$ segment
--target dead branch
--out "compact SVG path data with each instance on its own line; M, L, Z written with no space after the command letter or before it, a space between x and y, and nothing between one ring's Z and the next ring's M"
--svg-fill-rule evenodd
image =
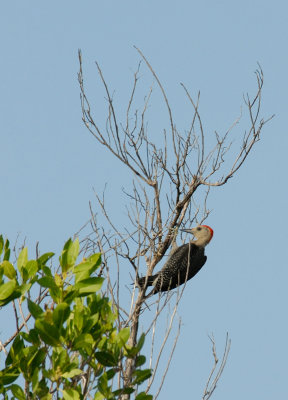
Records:
M214 362L213 366L209 375L204 391L203 395L202 400L208 400L212 395L215 390L221 376L225 367L229 353L231 345L231 341L229 337L227 332L225 346L221 361L219 368L218 365L219 360L216 351L216 346L215 341L213 335L210 337L210 339L212 343L212 351Z
M261 137L262 129L273 116L266 119L260 117L264 76L259 64L256 74L257 89L253 96L246 95L240 114L223 134L215 132L214 142L208 137L200 111L200 91L194 100L186 86L181 83L185 96L191 108L191 120L186 131L178 132L167 94L157 74L141 50L135 47L141 58L133 78L132 88L126 101L127 107L123 115L117 114L117 99L113 97L100 66L96 63L97 70L103 89L107 104L107 114L105 128L100 128L97 109L92 111L84 83L81 51L79 51L79 71L78 78L81 96L82 119L84 124L100 145L109 152L132 173L130 189L123 189L127 197L125 208L127 217L125 226L119 231L105 205L105 199L96 195L106 226L100 226L91 207L91 230L82 241L85 252L97 248L103 254L103 269L107 277L107 289L119 311L119 326L130 326L131 332L128 344L132 346L136 344L141 316L146 311L156 307L154 316L144 331L152 333L150 365L155 369L147 389L149 390L157 372L158 366L173 325L179 302L183 294L186 283L177 292L177 298L172 312L171 323L161 346L156 349L155 340L158 319L162 311L171 301L171 295L154 300L146 296L148 276L152 274L158 263L165 259L172 243L176 243L178 228L190 226L195 222L203 222L211 212L208 208L208 198L212 188L225 185L239 170ZM152 109L153 95L156 90L160 92L168 114L167 121L163 121L163 132L148 132L148 110ZM226 346L220 367L217 371L216 345L212 338L214 360L215 364L207 383L202 400L207 400L213 392L225 366L231 343L227 335ZM133 287L129 304L120 304L122 289L119 284L120 275L127 272L128 267L132 273ZM143 94L144 101L139 103L137 95L141 90L140 68L146 66L154 81ZM123 369L123 376L117 378L127 385L131 383L135 360L129 359ZM233 135L240 127L243 115L248 115L248 125L243 130L241 147L236 149ZM168 362L157 396L159 395L177 342L179 329ZM146 276L146 283L142 289L137 288L138 275L142 273ZM234 156L232 163L228 166L227 155L232 152ZM111 269L111 259L112 255L116 268ZM123 395L122 399L128 399L129 395Z

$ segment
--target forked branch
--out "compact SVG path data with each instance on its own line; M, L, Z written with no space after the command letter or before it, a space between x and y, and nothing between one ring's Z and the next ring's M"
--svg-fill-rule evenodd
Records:
M185 96L191 107L191 120L186 130L178 132L167 94L157 74L141 50L135 47L153 79L148 91L141 86L140 71L141 61L135 73L131 91L127 100L120 102L128 105L122 116L116 112L117 97L113 98L100 66L96 63L98 74L102 83L108 108L105 129L101 129L98 121L101 116L96 110L92 110L84 87L81 52L79 51L80 68L78 77L81 95L82 119L88 130L107 151L111 153L132 173L130 189L123 192L128 196L125 206L127 216L120 233L110 216L104 201L98 199L108 230L93 224L93 229L86 237L87 242L101 251L104 256L106 273L109 277L109 291L115 291L114 300L120 302L122 289L118 283L118 279L129 267L134 281L130 304L116 305L122 316L118 323L124 326L130 326L131 332L128 344L132 346L136 344L141 316L148 309L156 307L155 319L148 325L156 327L156 322L160 315L158 311L170 303L170 295L161 303L161 295L157 301L145 298L147 284L140 288L136 287L139 274L152 275L156 265L165 258L172 243L176 244L178 228L188 226L195 222L203 222L208 216L210 212L207 206L208 196L212 188L225 185L239 170L256 144L260 140L263 126L274 117L265 119L260 117L264 76L260 65L256 72L257 90L254 96L246 95L243 108L239 116L223 134L215 132L214 141L207 135L200 111L200 93L193 99L185 85L181 83ZM224 354L219 369L214 338L211 339L215 363L205 389L203 400L210 398L221 375L227 359L230 347L230 341L227 336ZM155 110L155 117L158 121L158 107L153 104L153 93L159 91L168 112L167 120L163 121L163 131L153 130L153 115L151 110ZM248 125L243 131L240 148L236 149L233 136L236 129L239 129L243 114L248 116ZM130 359L124 367L121 377L127 386L132 382L135 359ZM156 371L164 349L159 346L154 365ZM114 263L117 267L117 272L107 265L112 262L107 257L112 254L111 248L114 253ZM228 166L227 155L234 151L234 158ZM139 93L143 93L144 102L138 102ZM179 301L176 301L172 315L176 313ZM130 395L123 395L122 399L128 399ZM152 348L154 355L156 351L153 343Z
M227 332L225 346L220 365L218 365L219 361L216 350L216 344L213 335L210 338L212 345L212 351L214 362L213 366L209 375L204 391L203 395L202 400L208 400L212 395L215 390L221 376L225 367L229 353L231 345L231 341L229 337Z

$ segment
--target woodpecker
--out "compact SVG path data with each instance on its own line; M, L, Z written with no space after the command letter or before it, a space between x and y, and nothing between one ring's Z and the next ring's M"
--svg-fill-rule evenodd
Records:
M200 225L191 229L182 229L183 232L192 233L196 240L191 240L190 242L183 245L174 250L160 272L159 272L154 275L146 277L142 277L138 279L138 284L142 289L147 281L147 286L155 286L148 296L160 292L164 292L176 288L192 278L197 274L206 262L207 258L204 252L206 245L211 241L214 232L208 225Z

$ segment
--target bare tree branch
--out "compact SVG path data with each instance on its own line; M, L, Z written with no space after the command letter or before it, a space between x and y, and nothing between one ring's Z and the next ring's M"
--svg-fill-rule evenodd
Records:
M81 52L79 50L79 59L80 67L78 77L81 95L82 118L85 125L98 142L132 173L130 188L122 190L127 197L126 210L126 225L119 230L110 215L105 203L105 197L101 199L96 195L104 220L105 228L100 225L91 207L92 220L91 225L92 229L82 241L84 252L97 248L103 255L103 270L108 278L107 289L119 311L119 326L130 326L131 331L128 344L132 346L136 344L142 314L155 308L154 316L144 331L152 335L150 365L155 370L147 388L147 393L156 377L162 353L167 351L168 338L172 330L179 303L186 285L185 283L178 291L167 332L159 347L155 344L159 317L164 308L171 303L172 293L165 297L161 296L156 300L146 295L148 276L152 275L157 264L166 259L171 245L175 247L179 227L191 226L194 222L202 223L209 216L208 199L212 188L225 185L239 170L256 144L260 140L263 126L274 117L261 118L262 91L264 79L263 72L259 64L256 73L257 90L254 95L245 95L240 114L224 133L215 132L214 141L207 135L200 111L200 91L194 101L185 84L181 84L192 111L188 128L183 132L179 132L176 126L167 94L157 74L141 50L135 47L141 58L133 78L132 88L126 101L127 107L123 115L116 113L117 97L113 98L100 66L96 63L98 73L107 103L107 116L105 129L101 129L97 121L103 116L97 114L97 109L92 112L84 84ZM163 121L163 131L156 135L148 122L148 110L152 109L152 95L158 89L168 112L167 121ZM216 343L212 337L213 353L215 363L204 392L203 400L207 400L213 392L225 366L230 347L230 342L227 335L226 346L220 367L217 371ZM127 386L131 383L134 369L135 359L129 359L118 377L120 383L122 378ZM121 303L123 288L118 284L123 275L135 282L133 288L129 288L130 300ZM147 67L156 85L151 84L148 91L141 86L140 71L143 65ZM170 364L179 334L179 326L156 397L159 395ZM248 117L247 125L243 131L240 148L236 148L234 132L241 129L243 115ZM140 273L146 275L145 286L139 289L137 284ZM143 89L143 104L137 99ZM130 395L123 395L121 400L128 399Z
M227 332L226 338L225 347L220 365L219 368L218 365L219 360L216 351L216 346L215 341L213 335L210 337L210 339L212 343L212 351L214 362L213 366L209 375L204 391L203 395L202 400L208 400L212 395L215 390L223 371L226 364L230 349L231 345L231 341L229 337Z

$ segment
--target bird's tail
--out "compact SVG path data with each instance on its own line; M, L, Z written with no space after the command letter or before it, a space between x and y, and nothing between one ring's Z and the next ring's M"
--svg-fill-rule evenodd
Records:
M147 286L152 286L154 282L157 277L157 273L156 275L148 276L148 277L146 276L139 278L137 284L138 282L139 287L142 288L143 288L146 283L147 280Z

